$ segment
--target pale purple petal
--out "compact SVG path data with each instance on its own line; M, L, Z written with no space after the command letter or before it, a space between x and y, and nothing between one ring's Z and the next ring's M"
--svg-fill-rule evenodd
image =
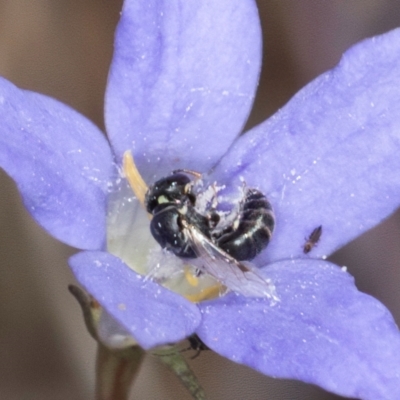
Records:
M81 252L71 257L69 263L77 279L116 320L120 322L145 350L158 345L177 342L192 334L198 325L201 317L197 306L175 293L168 290L136 273L118 258L108 253L102 252Z
M0 79L0 116L1 122L0 145L0 166L15 180L25 205L29 212L51 235L68 244L83 249L101 249L105 243L105 226L107 186L112 170L112 156L107 142L97 127L84 117L64 104L43 95L19 89L4 79Z
M147 180L153 180L155 176L164 175L177 168L190 168L200 171L206 171L224 154L234 138L240 133L250 111L257 83L261 59L261 37L257 9L253 0L163 0L126 0L116 35L115 49L106 96L106 119L108 134L118 158L128 149L132 150L140 170Z
M280 302L272 304L266 299L253 299L231 294L217 300L199 304L203 316L202 323L197 332L202 340L215 351L233 361L247 365L262 373L275 377L296 379L316 384L330 391L344 396L375 400L400 398L400 334L389 311L373 297L357 291L352 277L337 266L323 261L311 260L298 260L275 263L261 270L275 283Z
M267 194L275 210L277 224L274 237L268 248L256 261L260 265L283 258L303 256L303 244L314 228L322 225L323 231L320 242L309 255L315 257L327 255L390 215L398 207L400 200L400 29L387 34L365 41L349 50L336 68L320 77L303 89L276 115L241 138L218 167L213 179L237 185L240 176L251 186L258 187Z

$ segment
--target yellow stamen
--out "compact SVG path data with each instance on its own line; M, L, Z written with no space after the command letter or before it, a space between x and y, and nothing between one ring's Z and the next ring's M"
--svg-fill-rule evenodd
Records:
M184 271L185 277L189 284L194 287L197 287L199 283L199 279L190 271L189 267L185 267Z
M124 152L123 161L123 169L126 177L135 195L144 208L144 203L145 195L148 189L146 184L140 174L134 162L131 152L128 150Z
M204 289L199 293L191 295L184 295L185 298L194 303L197 303L206 300L215 298L220 296L221 292L224 288L224 286L218 284L206 288Z

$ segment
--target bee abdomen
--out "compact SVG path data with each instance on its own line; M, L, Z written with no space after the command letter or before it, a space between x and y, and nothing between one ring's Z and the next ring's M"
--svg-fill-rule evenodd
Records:
M271 205L264 195L256 189L248 189L243 202L236 229L224 234L216 240L218 246L229 254L238 261L250 260L266 248L271 238L275 223L274 216Z

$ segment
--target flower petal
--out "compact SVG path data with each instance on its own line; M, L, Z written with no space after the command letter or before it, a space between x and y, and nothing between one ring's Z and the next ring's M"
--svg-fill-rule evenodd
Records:
M317 226L323 225L321 241L311 254L316 257L327 255L380 222L396 209L400 202L400 79L400 29L365 41L349 50L336 68L318 78L302 90L276 115L239 139L217 169L213 177L222 183L239 181L240 176L251 186L258 187L267 194L275 210L277 226L274 237L269 247L256 262L260 265L283 258L304 256L302 248L305 240Z
M116 35L115 50L106 96L106 120L108 133L116 154L120 157L128 148L132 150L141 173L148 180L177 168L189 168L200 171L207 171L226 150L242 129L252 105L261 62L261 37L257 9L253 0L206 0L201 2L194 0L141 0L126 0Z
M0 166L15 180L22 195L25 206L38 223L59 240L76 247L86 249L101 249L105 243L105 228L107 185L111 174L112 158L108 144L98 128L84 117L60 102L40 94L19 89L4 79L0 78L0 114L2 130L0 137Z
M275 377L296 379L316 384L340 395L365 399L400 399L400 335L391 315L386 308L373 297L357 291L351 276L335 265L323 261L309 260L297 260L276 263L262 270L274 281L280 301L272 305L268 300L242 297L232 294L216 300L199 304L203 315L202 323L197 332L201 339L216 352L236 362L245 364L267 375Z
M104 252L81 252L71 257L69 263L77 279L115 319L123 325L144 349L148 349L158 345L177 342L192 334L200 322L200 313L196 305L189 302L181 296L172 292L134 272L118 258Z

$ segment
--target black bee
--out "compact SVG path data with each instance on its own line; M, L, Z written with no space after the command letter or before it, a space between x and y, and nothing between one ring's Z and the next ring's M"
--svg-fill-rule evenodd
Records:
M314 229L306 240L306 242L304 245L303 250L304 254L308 254L317 244L319 241L322 234L322 226L318 226L318 227Z
M196 195L193 191L193 182L186 174L201 175L191 171L179 170L173 172L170 176L160 179L148 189L145 198L146 210L153 215L150 227L152 235L161 246L180 257L194 259L198 258L197 262L192 262L200 271L208 273L230 289L249 296L268 296L268 282L254 271L239 261L251 260L267 246L271 237L274 226L274 218L271 205L263 194L255 189L247 189L241 202L239 211L232 223L227 224L218 230L220 218L214 209L201 213L196 207Z

